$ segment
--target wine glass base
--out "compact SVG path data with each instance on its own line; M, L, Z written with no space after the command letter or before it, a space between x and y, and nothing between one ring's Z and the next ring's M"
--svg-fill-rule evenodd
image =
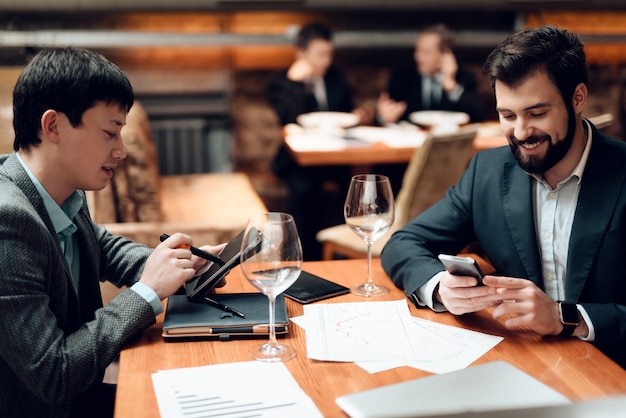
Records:
M288 345L278 344L280 343L273 344L269 342L259 345L255 345L250 348L249 353L251 359L268 362L285 362L290 360L296 356L297 352Z
M350 289L351 293L359 296L363 296L367 297L372 296L380 296L385 295L389 293L389 289L385 286L365 283L353 287Z

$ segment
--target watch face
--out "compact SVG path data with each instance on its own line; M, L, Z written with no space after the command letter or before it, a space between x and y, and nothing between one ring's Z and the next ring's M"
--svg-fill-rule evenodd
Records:
M578 319L578 311L575 304L563 303L562 301L559 305L559 309L560 319L563 324L572 325L578 325L579 320Z

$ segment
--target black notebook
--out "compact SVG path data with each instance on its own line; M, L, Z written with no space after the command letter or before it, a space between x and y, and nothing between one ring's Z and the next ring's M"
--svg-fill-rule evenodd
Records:
M244 314L245 319L203 302L191 302L186 295L174 295L169 297L165 313L162 336L167 341L184 341L204 339L217 339L226 340L238 338L267 337L269 333L268 327L269 319L269 302L267 296L261 293L234 293L230 294L217 294L211 295L211 299L218 301ZM288 317L284 298L282 294L276 298L276 312L275 319L277 335L286 334L288 330Z

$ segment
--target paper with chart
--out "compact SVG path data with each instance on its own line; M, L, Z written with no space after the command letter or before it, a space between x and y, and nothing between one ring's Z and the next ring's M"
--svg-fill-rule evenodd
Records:
M467 367L503 340L503 337L490 335L413 317L415 326L413 330L420 341L420 345L426 355L423 359L413 362L409 362L404 364L391 362L362 362L357 364L367 371L373 373L405 365L438 374L459 370ZM441 350L442 346L448 348Z
M307 340L307 354L311 359L334 361L378 361L383 360L410 361L418 359L420 354L413 349L418 346L410 330L413 326L407 304L403 299L398 301L340 303L328 304L304 305L304 315L312 317L306 330Z
M252 417L290 418L296 416L323 417L309 396L302 390L283 363L250 362L228 363L200 367L165 370L151 374L161 418L220 417L237 418Z
M307 355L312 359L332 361L353 361L371 373L405 365L415 367L435 373L441 373L464 368L488 351L501 341L503 337L498 337L411 317L405 300L388 302L365 302L309 305L304 306L305 316L291 319L305 328L307 337Z

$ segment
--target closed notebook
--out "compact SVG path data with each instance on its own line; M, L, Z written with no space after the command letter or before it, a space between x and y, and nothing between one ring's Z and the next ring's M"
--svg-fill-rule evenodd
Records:
M261 293L234 293L230 294L213 294L210 298L237 310L244 314L244 319L206 303L189 301L186 295L174 295L168 298L162 336L167 341L182 341L218 338L224 340L235 338L249 338L269 335L269 304L267 296ZM288 317L285 302L283 295L279 295L276 299L276 306L275 322L277 335L287 334Z

